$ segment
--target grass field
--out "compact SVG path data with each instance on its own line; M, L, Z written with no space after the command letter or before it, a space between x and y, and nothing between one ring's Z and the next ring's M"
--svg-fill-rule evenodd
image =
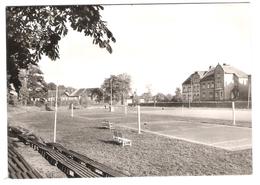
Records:
M199 175L231 175L252 174L252 149L236 151L229 151L208 146L165 137L150 133L137 134L136 130L129 129L118 126L116 129L122 132L125 137L132 140L132 147L122 147L114 143L112 137L114 132L100 127L102 119L108 119L116 123L127 123L136 122L136 112L130 109L127 116L120 112L111 113L104 109L91 109L75 110L74 114L74 118L70 117L69 111L65 109L58 112L57 129L57 141L68 148L79 152L110 167L121 171L132 176L156 176ZM36 134L48 141L52 141L53 135L54 112L48 112L38 109L27 109L26 113L22 112L18 113L14 111L10 111L8 115L9 124L22 126L31 130ZM188 120L195 120L200 118L192 118L159 114L152 115L148 114L142 114L142 121L147 122L164 120L165 121L174 119L183 121ZM251 123L241 122L239 126L250 127ZM216 123L216 120L206 118L207 122L210 124ZM220 124L229 124L231 121L220 121Z

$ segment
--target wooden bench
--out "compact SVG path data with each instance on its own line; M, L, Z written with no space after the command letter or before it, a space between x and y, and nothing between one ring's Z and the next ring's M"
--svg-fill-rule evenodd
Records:
M80 164L73 160L68 158L59 152L54 150L49 150L48 152L47 150L45 157L52 165L56 165L59 169L69 176L72 177L99 177L101 176L93 172L85 166L81 164Z
M18 179L29 178L42 178L42 176L26 162L22 156L11 146L8 146L8 167L9 177L12 178Z
M36 150L51 164L56 166L61 170L67 175L71 177L99 177L101 176L93 172L85 166L82 165L77 163L77 162L70 159L65 156L61 153L55 150L54 150L46 145L41 143L39 143L35 140L30 140L27 136L23 134L20 134L16 136L26 144L30 144L30 146ZM16 172L14 176L14 173L10 173L10 177L18 176L16 177L19 178L24 178L22 177L29 178L31 175L33 178L33 173L28 172L28 169L26 172L26 168L23 166L15 158L11 160L15 161L18 164L21 169L22 170L18 171L13 169L14 164L10 160L10 171L15 172ZM13 154L12 150L11 152L10 150L10 154ZM25 175L28 174L27 176Z
M132 144L131 140L127 139L122 136L122 133L121 133L117 131L115 131L113 136L113 140L119 144L123 145L121 146L126 146L127 145L131 146Z
M58 151L51 148L47 145L44 145L39 143L37 147L38 148L38 152L52 165L54 165L56 166L63 172L67 175L71 177L101 177L97 174L92 172L91 170L84 166L79 164L71 159L68 158L64 155Z
M121 173L106 166L90 159L89 158L71 150L68 150L61 145L57 143L52 143L38 142L38 138L28 137L28 135L18 132L17 131L17 136L21 140L26 144L28 144L33 148L39 152L49 163L56 166L67 175L71 177L122 177L127 175ZM24 174L20 174L21 177Z
M78 163L87 167L95 173L103 177L125 177L126 175L113 169L102 164L74 151L64 148L61 144L55 143L47 143L47 145L58 151L66 156L70 159L72 159Z
M107 120L103 120L105 121L102 121L102 128L111 129L113 129L113 123Z

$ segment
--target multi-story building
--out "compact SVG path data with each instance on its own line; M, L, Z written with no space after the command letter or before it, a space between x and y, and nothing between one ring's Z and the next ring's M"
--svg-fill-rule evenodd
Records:
M225 64L221 65L219 64L215 67L209 67L208 71L204 72L196 72L191 75L182 85L183 89L183 102L193 101L191 102L198 101L215 101L238 100L248 100L249 95L251 86L250 82L251 84L250 76L243 72L237 69L232 66ZM199 79L199 85L197 84Z
M185 102L200 101L200 81L203 76L204 76L207 71L196 71L188 77L183 83L182 85L182 89L183 101Z
M200 101L214 101L215 84L215 67L210 66L209 69L200 81L200 95L201 93L200 97Z

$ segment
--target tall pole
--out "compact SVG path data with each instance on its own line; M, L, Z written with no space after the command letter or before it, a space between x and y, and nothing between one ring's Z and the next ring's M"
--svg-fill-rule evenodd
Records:
M54 128L54 140L53 140L55 144L56 140L56 132L57 118L57 109L58 111L57 107L58 95L58 83L56 86L56 91L55 106L55 113Z
M248 110L250 108L250 104L251 90L251 76L250 79L248 77Z
M138 134L141 134L141 127L140 114L140 105L138 105L137 108L138 124Z
M236 121L234 120L236 120L235 113L235 102L232 102L232 113L233 117L232 115L233 119L233 125L236 125Z
M112 89L112 78L110 79L110 83L111 89L110 87L111 91L110 102L110 112L114 111L113 110L112 105L112 96L113 98Z
M190 109L192 98L192 75L191 77L190 87L190 91L189 95L190 93L189 102L189 107Z
M74 107L72 102L71 107L71 117L75 116L74 115L73 110L74 112Z

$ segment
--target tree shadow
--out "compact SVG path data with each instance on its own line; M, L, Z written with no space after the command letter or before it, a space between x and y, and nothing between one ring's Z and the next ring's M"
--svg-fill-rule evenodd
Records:
M110 130L108 128L101 126L93 126L95 127L91 127L91 128L103 130Z
M98 140L104 143L114 145L118 145L118 143L113 140L104 140L100 139Z

